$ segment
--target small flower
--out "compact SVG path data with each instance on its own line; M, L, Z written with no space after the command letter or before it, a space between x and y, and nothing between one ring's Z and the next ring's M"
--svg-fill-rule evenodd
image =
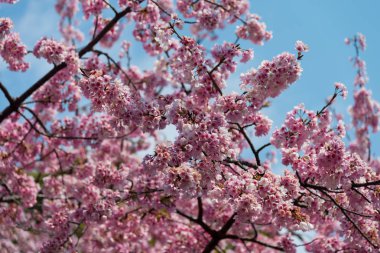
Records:
M240 61L240 62L244 63L248 62L248 61L253 59L254 55L254 51L251 49L247 50L244 50L242 53L242 57Z
M359 33L357 35L357 41L358 39L360 49L363 51L366 49L366 38L363 34Z
M335 84L335 88L337 89L339 94L342 94L340 95L344 98L342 99L346 99L348 92L346 86L342 83L336 82Z
M309 46L303 42L298 40L297 42L296 40L295 46L296 50L301 53L304 52L308 52L309 50Z

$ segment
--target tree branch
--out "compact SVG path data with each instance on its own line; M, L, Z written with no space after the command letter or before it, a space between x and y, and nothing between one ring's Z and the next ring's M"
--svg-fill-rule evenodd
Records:
M6 98L9 102L11 105L13 102L13 98L3 84L0 82L0 88L4 94Z

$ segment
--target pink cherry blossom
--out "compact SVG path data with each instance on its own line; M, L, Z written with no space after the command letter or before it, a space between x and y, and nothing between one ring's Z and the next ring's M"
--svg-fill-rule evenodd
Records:
M0 3L5 3L14 4L18 2L18 0L0 0Z
M270 40L272 37L272 33L266 30L266 26L265 23L259 21L262 19L259 16L255 15L249 15L246 22L243 26L238 27L236 32L239 37L243 39L247 39L254 43L259 45L263 45L263 42L266 41Z
M310 51L309 50L309 46L304 43L305 42L300 41L296 41L295 46L296 50L301 53L304 52Z
M0 41L0 54L1 56L8 65L9 70L14 71L20 71L24 72L29 68L29 64L28 63L24 61L24 57L26 56L27 52L26 46L21 43L19 36L17 33L11 33L7 35L4 36L6 37L1 40Z
M205 252L297 252L302 248L308 252L378 252L380 245L380 160L374 146L379 125L380 106L369 88L365 59L366 39L361 33L346 39L346 44L354 47L352 86L335 81L318 108L299 102L281 118L272 102L301 78L301 62L307 62L308 45L299 40L295 43L296 55L286 52L257 64L252 57L262 55L261 46L273 36L259 16L250 12L250 0L149 1L57 0L54 7L59 19L54 39L49 34L34 43L29 52L19 37L10 18L0 18L0 55L10 71L26 71L30 68L25 58L47 62L49 70L39 78L31 80L21 75L27 88L15 95L4 77L0 85L6 104L0 115L0 252ZM349 112L341 109L341 102L351 93ZM40 73L39 65L34 63L31 74ZM240 74L240 87L233 83ZM223 31L238 37L221 36ZM242 73L247 65L256 67Z
M278 96L281 92L298 79L301 74L302 70L294 55L286 52L273 58L273 61L263 61L260 65L258 69L254 69L245 74L241 75L242 83L242 87L248 91L248 96L256 107L260 107L268 97L274 98Z

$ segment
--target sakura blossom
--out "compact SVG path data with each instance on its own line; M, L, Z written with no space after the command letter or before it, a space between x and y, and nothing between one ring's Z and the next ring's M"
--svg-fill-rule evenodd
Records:
M373 150L379 128L380 104L376 100L376 92L370 90L366 64L367 38L359 32L344 40L355 53L347 63L352 67L352 81L334 80L325 84L332 90L316 109L305 101L290 101L291 107L280 119L273 116L276 112L271 103L302 85L307 70L322 73L307 64L314 47L295 39L263 61L262 52L271 42L273 29L266 17L251 12L252 1L220 0L173 1L169 0L124 0L114 1L92 0L56 0L52 9L58 16L56 35L47 34L30 43L17 32L17 22L7 17L0 18L0 55L5 73L21 72L26 89L16 96L11 83L0 76L0 89L7 103L0 113L0 252L204 252L279 252L378 252L380 245L380 159ZM39 62L43 63L42 75L34 81L22 75L39 69ZM8 9L18 5L16 0L0 0ZM137 47L144 52L139 59L131 56ZM340 110L341 103L352 103L347 111ZM228 31L232 37L223 36L223 31Z
M305 42L300 41L296 41L295 46L296 50L301 53L304 52L310 51L309 50L309 46L304 43Z

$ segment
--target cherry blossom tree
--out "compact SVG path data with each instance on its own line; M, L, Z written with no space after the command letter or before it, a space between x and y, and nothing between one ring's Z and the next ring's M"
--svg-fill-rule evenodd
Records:
M358 34L344 41L355 49L352 61L357 73L352 86L354 103L350 109L351 123L333 111L332 105L347 97L347 88L341 83L331 84L332 94L321 108L306 108L301 103L288 113L282 125L274 126L263 110L286 89L300 78L302 60L307 57L308 45L296 40L294 52L283 52L245 73L240 73L240 91L226 93L229 77L237 71L237 66L249 62L254 56L254 50L240 47L239 42L245 40L261 46L273 36L260 17L249 12L249 0L121 0L117 1L93 0L56 0L55 10L60 17L59 29L62 38L43 37L31 48L25 47L10 18L0 17L0 55L9 71L26 72L30 66L26 59L27 54L51 64L51 69L18 97L13 97L7 89L9 84L0 83L0 88L9 104L0 112L0 252L294 252L301 247L308 252L378 252L380 243L380 159L371 156L371 134L378 131L380 105L372 99L367 84L366 64L359 54L367 48L364 35ZM131 41L123 39L126 26L133 27L133 37L155 61L152 69L142 71L130 57ZM234 26L236 40L224 43L214 31ZM160 133L170 127L177 129L174 141L165 141ZM272 171L275 152L279 155L284 171L280 174ZM78 26L76 21L83 18L93 23L86 32ZM258 146L255 137L266 138L267 144ZM0 0L3 4L16 4L18 0ZM311 231L313 239L305 238L305 231ZM345 139L347 128L352 134L350 140ZM110 52L116 48L120 54L116 57Z

